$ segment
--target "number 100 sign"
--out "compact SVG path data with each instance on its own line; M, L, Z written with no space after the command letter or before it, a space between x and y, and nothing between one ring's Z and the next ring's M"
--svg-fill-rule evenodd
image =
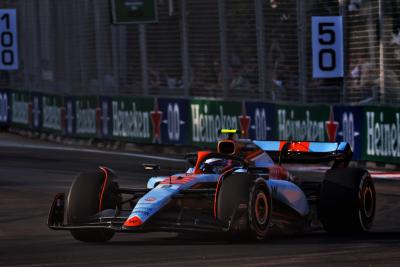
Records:
M344 73L343 60L343 33L342 16L326 16L322 17L318 16L316 17L312 17L312 41L313 63L313 78L330 78L343 77Z
M18 70L18 49L17 32L16 9L0 9L0 70Z

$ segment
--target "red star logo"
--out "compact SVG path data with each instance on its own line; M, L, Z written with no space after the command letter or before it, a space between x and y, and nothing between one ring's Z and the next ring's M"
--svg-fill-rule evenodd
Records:
M330 109L329 121L327 121L325 122L326 126L326 129L328 137L328 141L331 142L335 142L336 140L337 131L339 124L338 122L334 120L334 114L332 106Z
M163 113L164 112L159 111L158 107L158 103L157 98L155 98L154 107L154 111L150 112L153 129L153 142L161 143L161 121Z
M252 117L248 116L247 117L245 104L243 101L242 106L242 114L243 115L239 116L239 120L241 131L243 132L243 136L244 138L248 138L249 133L249 129L251 120L251 118Z

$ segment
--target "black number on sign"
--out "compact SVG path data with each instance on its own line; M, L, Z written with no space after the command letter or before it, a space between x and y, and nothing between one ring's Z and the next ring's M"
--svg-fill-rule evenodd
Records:
M0 40L0 44L4 47L12 47L13 43L13 37L11 32L3 32L1 35Z
M326 23L320 23L319 26L319 35L322 37L320 38L319 39L319 43L323 45L331 45L335 43L336 42L335 37L335 31L331 29L327 28L328 27L332 27L336 24L332 23L324 22ZM328 35L328 39L321 38L323 37L323 34L324 35Z
M1 54L1 60L4 65L13 65L14 61L14 56L13 51L9 50L3 50Z
M335 70L336 66L336 55L334 50L332 49L321 49L319 52L319 68L323 71L330 71ZM329 62L327 59L326 61L323 59L327 57L330 57L330 61L330 65L325 65L325 63Z
M10 27L10 15L8 14L4 14L0 19L0 20L5 21L6 25L6 28L9 29Z

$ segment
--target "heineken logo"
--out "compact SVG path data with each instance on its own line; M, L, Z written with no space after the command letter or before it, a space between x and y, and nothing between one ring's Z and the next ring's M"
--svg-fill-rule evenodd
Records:
M76 100L76 132L79 134L96 134L96 108L92 108L89 101Z
M224 113L224 107L221 105L218 106L218 113L210 114L208 104L203 105L197 104L191 104L192 128L192 140L195 142L215 142L218 137L218 129L225 128L234 129L238 129L238 120L237 116L233 115L229 115Z
M56 103L56 99L53 97L49 97L43 96L42 101L43 99L43 127L44 127L48 129L58 130L62 130L61 117L61 107Z
M112 101L113 123L113 135L120 137L145 138L150 138L150 119L149 112L145 111L140 111L136 109L136 104L133 100L129 106L125 107L125 102Z
M284 140L296 140L319 141L325 141L325 121L310 120L310 111L306 110L303 116L306 119L295 119L296 115L294 110L290 110L288 113L286 109L278 109L278 129L279 139Z
M16 94L12 94L12 122L16 123L25 124L27 125L29 122L29 102L22 99Z
M385 117L383 111L377 114L374 112L366 112L366 123L367 145L367 149L366 154L372 156L389 156L396 157L400 156L400 115L397 111L395 114L395 120L390 123L385 121Z

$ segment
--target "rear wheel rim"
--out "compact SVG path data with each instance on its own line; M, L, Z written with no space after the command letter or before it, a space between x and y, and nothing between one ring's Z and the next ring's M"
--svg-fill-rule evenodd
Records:
M363 205L364 213L367 218L371 218L373 216L374 210L374 198L371 186L368 184L365 188L363 192Z
M255 214L256 220L259 225L263 225L267 222L268 218L269 211L268 202L266 195L262 192L259 192L256 197L255 204Z

